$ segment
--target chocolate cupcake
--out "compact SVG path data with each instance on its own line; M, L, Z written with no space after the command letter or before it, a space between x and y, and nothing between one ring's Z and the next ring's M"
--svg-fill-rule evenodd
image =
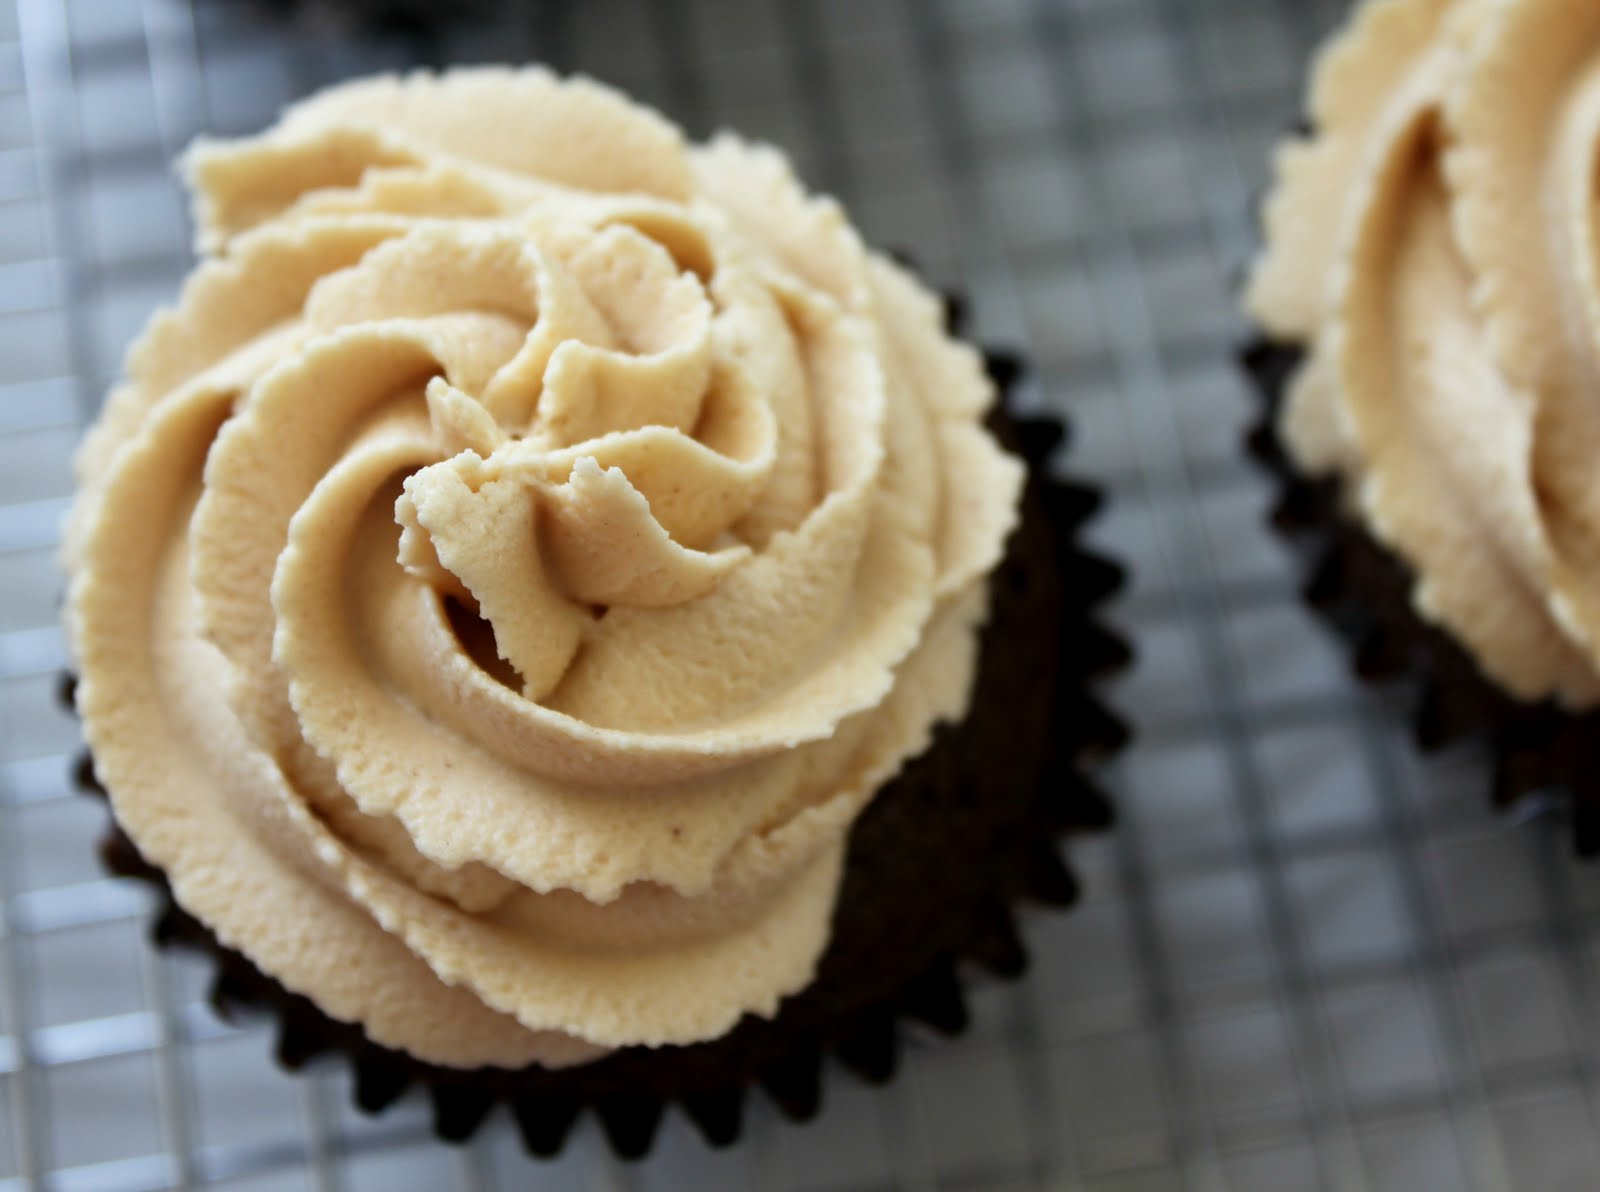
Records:
M77 711L117 828L108 859L167 892L159 938L198 944L218 960L217 1002L276 1013L286 1063L337 1050L355 1065L358 1100L375 1110L415 1083L433 1095L439 1134L460 1139L506 1101L535 1151L555 1150L578 1112L593 1107L620 1153L643 1153L666 1104L679 1102L716 1142L736 1136L744 1089L762 1083L795 1116L816 1109L821 1056L831 1051L874 1078L891 1073L899 1017L961 1025L960 963L1022 967L1011 910L1020 898L1070 901L1075 887L1053 851L1060 832L1103 824L1108 809L1077 766L1123 736L1088 687L1125 655L1093 619L1118 573L1073 545L1093 496L1047 479L1054 425L1009 421L994 400L1012 374L947 334L941 304L904 270L864 249L836 203L805 194L779 153L728 137L690 148L670 124L599 85L532 70L476 70L349 83L297 106L260 138L198 145L187 160L205 260L129 355L128 374L85 441L66 550Z
M1537 792L1570 805L1581 851L1600 847L1600 472L1600 402L1595 401L1600 297L1594 250L1595 49L1600 47L1600 7L1577 0L1395 0L1362 4L1320 56L1312 84L1308 127L1279 150L1276 181L1264 208L1265 246L1251 277L1246 304L1263 337L1244 354L1265 398L1265 418L1252 443L1284 486L1276 521L1308 547L1310 596L1352 640L1358 672L1411 692L1417 733L1425 745L1481 740L1493 758L1495 801L1506 806Z

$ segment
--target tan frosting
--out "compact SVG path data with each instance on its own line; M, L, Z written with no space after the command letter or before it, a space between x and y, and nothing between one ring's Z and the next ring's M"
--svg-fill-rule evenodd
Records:
M1468 645L1486 672L1516 696L1592 706L1600 696L1600 258L1596 254L1597 187L1600 177L1600 5L1591 0L1368 0L1320 56L1310 95L1314 135L1283 145L1264 217L1268 244L1253 273L1248 300L1251 314L1275 337L1312 346L1283 415L1286 438L1305 468L1341 476L1359 516L1416 572L1418 607Z
M989 571L1013 522L1022 472L979 425L993 395L975 353L945 336L937 302L905 273L865 250L835 203L804 194L780 154L727 137L689 148L671 125L599 85L532 70L488 69L361 81L314 96L259 138L198 145L188 159L204 257L174 308L155 317L79 455L80 495L69 530L70 620L85 730L121 823L171 880L178 901L267 971L381 1042L445 1065L576 1063L619 1045L691 1042L715 1036L807 983L826 940L848 827L874 792L967 702Z

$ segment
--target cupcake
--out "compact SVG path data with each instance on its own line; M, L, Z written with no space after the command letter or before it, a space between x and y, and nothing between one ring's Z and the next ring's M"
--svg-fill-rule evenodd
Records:
M667 1105L678 1104L718 1143L736 1138L746 1089L763 1085L792 1117L815 1112L826 1054L880 1080L892 1073L902 1018L960 1029L962 967L1023 968L1013 911L1022 900L1070 904L1077 889L1056 848L1061 833L1104 825L1109 809L1079 766L1124 737L1091 689L1126 653L1094 620L1119 572L1074 543L1096 497L1047 474L1060 426L1005 413L1018 366L953 339L943 305L904 269L865 249L837 203L805 193L780 153L727 136L693 147L667 121L597 84L529 70L479 69L352 82L304 101L261 137L198 144L186 158L202 259L173 307L152 319L82 448L66 547L75 700L89 751L83 778L110 796L109 863L162 891L157 940L195 945L215 960L218 1007L275 1014L286 1065L337 1052L354 1066L357 1101L375 1111L416 1085L432 1096L439 1135L460 1140L505 1102L535 1152L554 1152L580 1112L595 1111L619 1153L643 1154Z
M1321 55L1312 79L1308 128L1282 146L1263 218L1265 245L1251 275L1246 304L1263 337L1244 357L1260 382L1268 412L1253 444L1282 480L1278 522L1309 548L1309 594L1351 640L1358 672L1411 692L1416 731L1425 745L1478 740L1493 759L1495 801L1507 806L1537 792L1570 807L1581 851L1600 848L1600 488L1600 402L1596 402L1600 293L1595 267L1593 156L1600 137L1592 56L1600 44L1600 7L1584 0L1393 0L1361 4Z

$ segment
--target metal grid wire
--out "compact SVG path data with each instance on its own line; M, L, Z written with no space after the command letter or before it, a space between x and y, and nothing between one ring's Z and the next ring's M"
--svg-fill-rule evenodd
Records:
M1233 1190L1592 1189L1600 1167L1595 1006L1600 875L1569 863L1557 832L1491 822L1470 756L1421 764L1295 601L1285 557L1260 524L1268 493L1235 449L1249 405L1225 351L1240 330L1225 295L1253 240L1248 206L1273 138L1297 109L1304 57L1343 5L1287 0L593 0L533 6L437 37L357 36L309 6L292 25L216 0L0 0L0 1186L130 1190L200 1184L237 1189L636 1188ZM336 77L405 65L494 58L585 69L664 109L698 135L725 124L786 146L812 184L844 198L875 243L912 249L935 279L971 293L982 338L1026 345L1039 369L1031 400L1070 412L1080 432L1072 462L1117 493L1099 530L1137 569L1117 616L1139 638L1142 660L1117 693L1141 737L1112 778L1125 815L1119 833L1074 849L1089 895L1077 912L1031 923L1032 974L1021 986L980 985L975 1029L961 1041L913 1048L896 1083L874 1092L835 1072L820 1122L796 1128L756 1105L739 1146L717 1153L672 1118L647 1164L613 1163L586 1126L556 1163L527 1161L504 1120L461 1151L429 1142L424 1107L409 1102L375 1124L353 1114L341 1072L290 1080L273 1068L265 1031L226 1028L201 1003L205 969L145 946L143 893L100 877L91 854L103 811L69 792L64 773L77 736L50 696L62 655L53 554L75 438L151 306L169 297L188 260L186 215L167 163L194 133L256 130L288 99Z

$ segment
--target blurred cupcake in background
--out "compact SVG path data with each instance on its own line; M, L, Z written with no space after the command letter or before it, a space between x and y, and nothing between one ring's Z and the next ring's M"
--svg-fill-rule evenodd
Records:
M1596 267L1596 152L1600 147L1600 7L1587 0L1368 0L1321 52L1311 78L1308 126L1283 143L1263 213L1264 245L1250 277L1246 303L1262 338L1244 353L1265 401L1265 417L1251 444L1283 486L1274 520L1305 549L1308 597L1349 640L1357 673L1410 692L1416 732L1424 746L1480 740L1492 758L1496 804L1553 796L1569 808L1580 851L1600 849L1600 437L1600 273Z

